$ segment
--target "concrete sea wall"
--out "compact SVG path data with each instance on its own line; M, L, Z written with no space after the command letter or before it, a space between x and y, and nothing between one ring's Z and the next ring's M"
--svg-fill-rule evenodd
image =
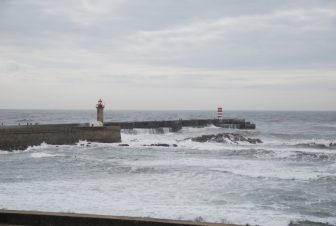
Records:
M104 124L107 125L119 126L123 129L146 128L159 128L166 127L171 128L171 132L176 132L185 127L204 127L209 125L213 125L226 128L243 129L255 129L256 125L244 119L227 118L229 119L220 119L222 120L214 119L198 119L182 120L178 120L148 121L144 121L122 122L108 122Z
M223 224L218 224L198 222L167 220L146 218L124 217L118 217L97 215L79 214L58 213L27 211L20 211L0 210L0 226L4 225L8 226L13 225L18 225L25 226L23 225L36 226L237 226L239 225Z
M48 144L58 145L69 144L74 144L81 140L85 140L93 142L112 143L117 142L121 142L120 126L89 127L87 126L84 127L68 125L49 125L47 126L32 126L10 127L5 127L0 129L0 150L23 150L30 146L35 145L39 145L44 142Z

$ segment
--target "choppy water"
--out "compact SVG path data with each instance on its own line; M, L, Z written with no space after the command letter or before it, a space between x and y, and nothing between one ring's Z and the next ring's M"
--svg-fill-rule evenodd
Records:
M0 151L0 208L106 214L113 215L139 216L243 224L285 226L291 221L306 220L336 224L336 145L336 112L233 112L224 112L229 117L241 117L254 121L257 125L257 129L252 131L235 131L247 137L260 138L265 143L254 145L242 142L238 144L196 143L185 138L234 131L226 129L213 127L199 128L185 128L179 133L156 134L149 130L122 131L122 142L131 145L123 148L115 144L106 144L81 142L76 145L51 146L47 144L12 153ZM5 124L46 123L88 122L95 118L95 111L37 111L0 110L0 121ZM116 111L106 111L106 121L213 118L215 113L208 111L170 111L166 112ZM177 144L179 147L152 147L142 146L155 143Z

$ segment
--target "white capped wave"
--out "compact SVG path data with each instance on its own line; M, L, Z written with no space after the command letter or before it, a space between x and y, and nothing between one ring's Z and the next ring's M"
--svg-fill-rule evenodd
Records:
M59 155L54 154L42 153L42 152L40 153L32 153L29 155L33 158L40 158L55 157Z
M336 139L292 139L288 140L276 139L268 139L266 138L263 140L265 144L272 145L281 146L279 145L293 146L305 148L310 148L308 147L315 148L322 148L320 149L327 148L333 148L335 145L335 150L336 148Z
M51 146L53 146L48 144L44 142L39 145L30 146L24 151L31 151L35 150L46 149L50 147Z
M131 146L136 147L140 147L146 145L154 144L156 143L175 144L177 143L176 139L178 138L178 134L177 136L173 133L155 134L146 132L141 129L142 132L137 134L127 133L121 133L122 143L128 144Z

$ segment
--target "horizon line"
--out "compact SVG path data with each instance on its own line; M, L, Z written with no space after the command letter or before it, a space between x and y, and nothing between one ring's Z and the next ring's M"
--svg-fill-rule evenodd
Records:
M223 111L257 111L278 112L304 112L302 111L311 112L332 112L336 111L336 109L224 109L223 107ZM217 108L211 109L111 109L107 108L106 111L212 111L217 112ZM95 109L81 108L76 108L72 109L68 108L0 108L0 110L42 110L69 111L95 111Z

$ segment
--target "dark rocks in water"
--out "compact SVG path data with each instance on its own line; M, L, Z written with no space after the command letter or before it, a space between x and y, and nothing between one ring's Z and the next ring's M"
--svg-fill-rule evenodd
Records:
M247 142L253 144L262 143L261 139L247 138L239 134L231 133L221 133L219 134L207 135L203 135L199 137L197 137L191 138L192 141L204 143L205 142L210 142L224 143L228 143L228 140L232 142L237 144L239 140L240 141Z
M128 144L120 144L117 146L131 146Z
M256 144L261 143L263 142L259 139L257 138L248 138L247 141L252 144Z
M156 144L152 144L149 146L153 146L166 147L170 147L170 145L168 144L162 143L158 143Z
M175 147L177 147L177 144L170 145L165 143L155 143L157 144L143 145L144 146L150 146L154 147L152 146L163 147L172 147L170 146Z

